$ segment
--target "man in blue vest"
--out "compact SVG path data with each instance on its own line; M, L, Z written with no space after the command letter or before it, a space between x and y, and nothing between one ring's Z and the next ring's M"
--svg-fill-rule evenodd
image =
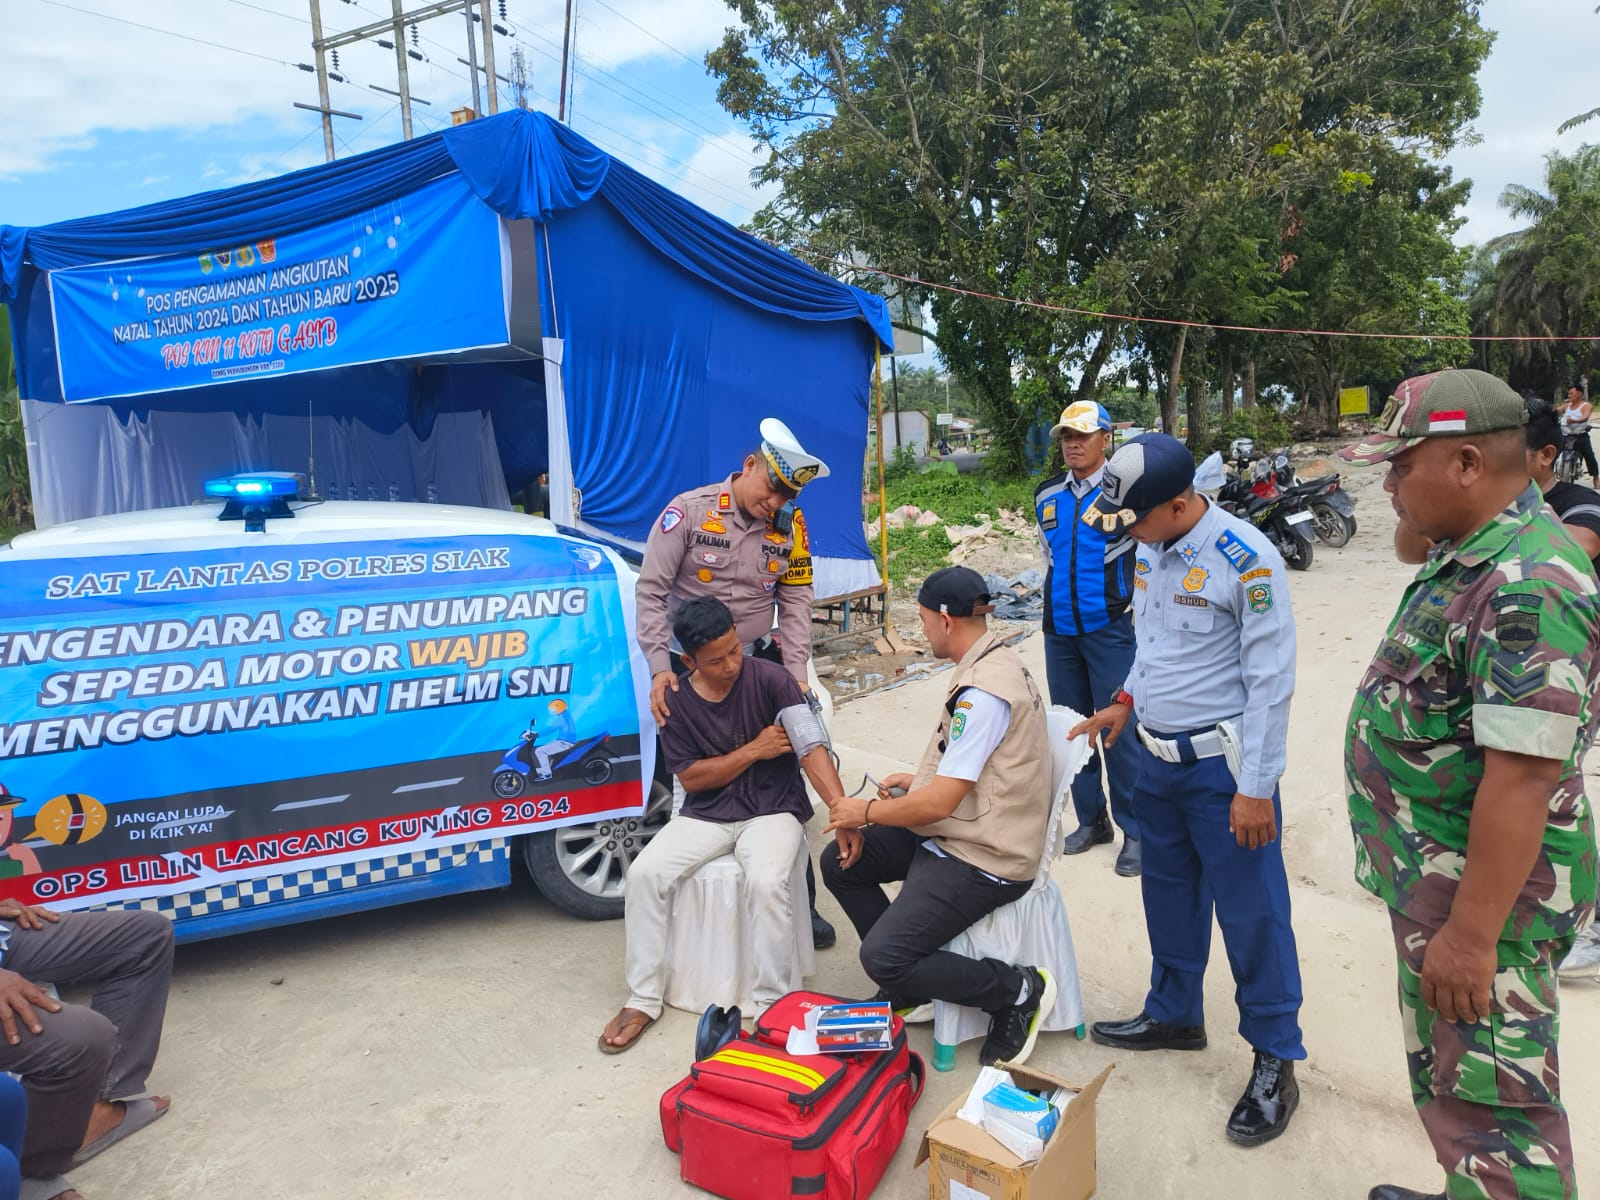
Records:
M1060 443L1065 470L1040 483L1035 494L1036 516L1047 569L1043 626L1049 699L1085 715L1105 706L1127 678L1136 652L1130 605L1136 562L1133 542L1125 531L1106 531L1101 523L1086 524L1082 517L1101 494L1101 481L1111 442L1111 422L1106 409L1094 401L1080 401L1065 408L1050 435ZM1138 777L1140 748L1136 737L1121 738L1091 760L1072 783L1073 801L1079 825L1065 840L1063 853L1079 854L1098 844L1114 842L1113 814L1125 837L1114 868L1120 876L1139 876L1141 869L1139 833L1132 804Z

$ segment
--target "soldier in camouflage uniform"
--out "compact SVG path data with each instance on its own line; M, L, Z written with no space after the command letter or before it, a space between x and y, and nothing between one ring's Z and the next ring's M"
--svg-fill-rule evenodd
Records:
M1446 1195L1453 1198L1568 1198L1577 1196L1571 1139L1559 1092L1557 979L1554 967L1595 910L1596 839L1577 759L1592 737L1590 699L1600 678L1600 636L1595 579L1585 555L1546 507L1522 459L1524 406L1510 387L1482 372L1458 369L1402 382L1384 417L1384 434L1342 452L1351 462L1391 462L1386 485L1405 529L1439 543L1411 585L1357 692L1347 730L1346 775L1358 881L1389 905L1399 964L1399 995L1414 1103L1446 1176ZM1424 1194L1391 1184L1372 1189L1371 1200L1421 1200Z

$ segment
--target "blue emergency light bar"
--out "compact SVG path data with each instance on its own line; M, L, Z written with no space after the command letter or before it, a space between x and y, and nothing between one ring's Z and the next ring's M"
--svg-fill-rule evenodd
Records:
M300 488L300 479L295 474L287 472L258 472L239 474L207 481L204 486L205 494L210 497L246 500L269 500L276 497L292 498L298 495Z
M288 502L299 495L300 480L297 475L287 472L251 472L207 481L203 487L208 497L223 498L226 502L217 518L222 521L243 520L247 532L264 532L267 518L292 518L294 514Z

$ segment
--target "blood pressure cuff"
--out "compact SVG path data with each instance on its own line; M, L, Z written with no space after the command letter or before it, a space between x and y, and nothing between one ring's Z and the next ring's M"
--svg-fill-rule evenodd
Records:
M802 759L812 750L820 746L831 750L831 741L819 714L806 703L788 706L778 712L777 719L788 737L795 755Z

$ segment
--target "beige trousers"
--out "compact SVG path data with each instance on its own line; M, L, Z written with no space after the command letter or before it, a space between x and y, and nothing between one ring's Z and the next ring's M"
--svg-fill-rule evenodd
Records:
M779 813L737 822L720 823L679 815L668 822L629 868L625 888L625 973L630 995L626 1005L657 1019L662 1012L666 970L665 960L670 906L676 884L703 864L731 851L739 862L752 906L751 923L756 973L752 996L760 1009L788 990L795 929L790 881L805 833L803 825L791 814ZM706 936L717 937L717 930L706 930Z

